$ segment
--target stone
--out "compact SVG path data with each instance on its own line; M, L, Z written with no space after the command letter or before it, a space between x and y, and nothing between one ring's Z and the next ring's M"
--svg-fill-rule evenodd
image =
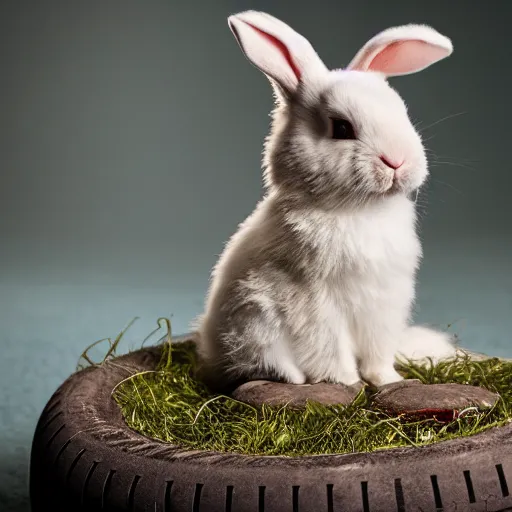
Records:
M262 380L246 382L234 390L231 396L235 399L254 406L268 405L273 406L286 406L296 409L304 409L308 400L314 402L326 405L347 405L351 403L365 385L361 382L349 387L341 384L322 383L300 385Z
M400 414L425 417L435 417L439 419L449 421L455 419L463 410L473 407L480 409L489 409L499 400L499 395L480 387L453 383L441 384L424 384L415 379L408 379L399 382L381 386L373 397L373 407L392 414Z

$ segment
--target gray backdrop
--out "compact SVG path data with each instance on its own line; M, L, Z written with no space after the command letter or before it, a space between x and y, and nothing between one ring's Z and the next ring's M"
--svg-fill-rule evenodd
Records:
M401 1L226 1L3 0L0 5L0 322L0 509L22 509L26 501L25 482L30 439L37 415L52 392L72 370L82 349L96 339L115 335L134 316L142 317L126 337L125 349L137 346L159 316L171 314L175 332L187 332L190 320L201 311L210 269L229 235L252 209L261 194L260 155L272 104L270 85L243 57L227 26L227 15L248 8L264 9L290 23L309 38L330 67L343 67L366 40L384 27L409 22L426 22L453 38L455 55L424 72L392 81L410 105L411 116L424 127L433 164L431 181L420 198L425 258L419 281L418 320L446 327L449 323L468 348L511 357L512 293L510 170L510 22L512 4L506 0L489 2Z

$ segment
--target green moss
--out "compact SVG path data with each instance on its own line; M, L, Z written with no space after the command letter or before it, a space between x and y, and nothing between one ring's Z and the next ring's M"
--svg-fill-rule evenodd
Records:
M432 365L403 364L398 370L407 378L416 378L425 383L455 383L477 385L499 393L501 398L492 409L481 411L471 408L449 423L442 423L433 419L413 420L372 409L369 391L362 391L349 407L326 406L310 403L304 411L267 407L257 409L224 396L210 395L202 384L193 379L192 374L196 359L193 345L188 343L171 345L164 342L162 361L156 371L133 376L121 384L114 392L114 397L120 407L129 426L144 435L188 448L247 454L284 455L326 454L356 452L365 452L392 447L424 445L461 436L469 436L510 422L512 415L512 363L493 358L477 362L464 355L455 361Z

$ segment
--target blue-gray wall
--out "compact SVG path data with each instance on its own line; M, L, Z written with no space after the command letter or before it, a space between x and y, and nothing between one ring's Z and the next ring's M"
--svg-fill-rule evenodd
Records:
M82 349L93 340L114 335L134 316L142 317L129 333L125 348L137 346L159 316L172 316L175 332L186 332L191 319L201 310L209 272L227 237L251 210L261 194L260 155L269 120L272 93L265 79L244 59L226 24L227 15L248 8L264 9L285 20L309 38L330 67L344 66L367 39L387 26L410 22L426 22L453 38L455 55L422 73L392 81L410 105L411 116L425 127L447 118L424 131L434 164L430 184L420 199L425 256L419 283L418 319L442 326L451 324L466 346L493 354L512 356L509 334L512 329L512 218L510 152L510 31L511 3L504 0L485 6L479 2L343 1L226 1L3 0L0 5L0 475L0 510L8 498L22 509L30 437L38 413L53 390L71 372Z

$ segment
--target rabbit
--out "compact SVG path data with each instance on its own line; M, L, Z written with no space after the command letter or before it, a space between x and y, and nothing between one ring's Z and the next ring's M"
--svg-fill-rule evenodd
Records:
M417 218L413 198L428 176L428 165L422 141L409 119L405 103L386 78L418 72L453 53L452 41L429 26L412 24L390 28L369 39L345 69L328 70L308 40L283 22L266 13L248 10L228 17L228 24L245 57L271 81L275 100L270 133L266 140L263 158L265 195L227 243L212 272L203 314L197 319L199 374L214 389L227 389L247 380L267 379L300 385L327 382L352 386L362 382L379 387L402 380L395 366L398 359L424 360L427 356L436 362L456 356L455 342L447 333L411 324L411 313L415 298L415 280L423 250L416 230Z

